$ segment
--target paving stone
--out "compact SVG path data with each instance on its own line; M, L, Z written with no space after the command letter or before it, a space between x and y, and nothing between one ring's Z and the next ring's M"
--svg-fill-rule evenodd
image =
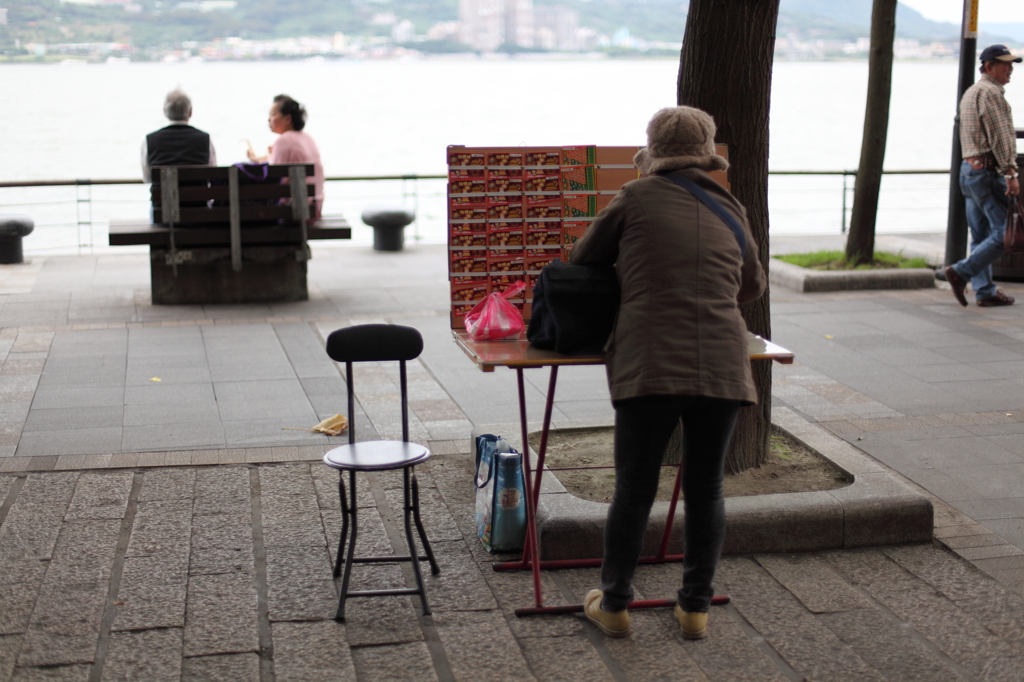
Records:
M269 617L271 621L304 620L315 620L333 617L337 604L337 592L333 581L330 561L325 547L279 547L267 549L267 572Z
M432 476L446 503L450 504L458 502L471 504L475 502L476 490L472 483L474 472L474 459L472 455L456 455L454 456L436 456L429 461L427 465Z
M374 680L403 680L403 682L426 682L438 680L434 671L431 656L425 644L421 642L414 642L394 645L357 648L352 650L352 656L359 679Z
M140 630L152 628L180 628L185 626L185 610L188 574L188 554L162 554L154 557L129 557L125 559L122 575L115 603L117 609L111 630Z
M190 500L171 499L155 501L139 502L126 553L127 557L150 556L161 554L175 554L189 551L191 533L192 505Z
M78 473L37 474L29 475L0 530L0 563L10 560L33 559L45 559L51 556L61 525L60 521L71 498Z
M310 470L310 464L303 463L277 466L268 466L260 467L260 474L261 496L276 496L297 495L307 497L315 497L316 491Z
M318 504L321 508L340 509L339 487L339 471L325 465L321 466L312 465L312 477L316 487ZM376 502L370 486L375 477L372 473L359 474L357 481L357 508L376 507ZM347 487L349 479L348 475L344 474ZM346 495L350 495L350 491L346 490Z
M0 504L4 503L9 492L17 478L13 476L0 476ZM2 428L1 424L0 428Z
M939 658L924 644L874 610L854 610L844 613L827 613L817 617L844 642L850 646L870 665L887 679L907 682L941 680L966 680L971 678Z
M682 641L678 626L670 609L656 610L638 610L631 615L632 635L621 639L602 639L603 646L608 650L616 664L629 680L671 681L682 680L705 682L708 678L689 654L689 647L680 646Z
M193 575L239 572L253 573L253 541L251 515L237 515L219 514L208 516L195 516L192 520L191 552L189 562L189 573Z
M870 602L832 571L827 562L822 557L802 555L758 555L755 560L788 590L812 613L822 613L871 608Z
M1013 644L994 635L972 616L938 593L929 585L913 576L887 557L878 553L842 553L828 556L830 562L848 576L854 576L874 599L929 640L967 670L970 675L979 676L992 657L1013 657L1024 653L1024 643Z
M21 637L15 636L0 636L0 682L9 682L13 673L18 652L21 645Z
M584 636L530 638L520 638L520 644L531 671L537 680L542 681L562 682L569 679L604 681L610 682L615 679L604 665L598 653Z
M818 623L796 598L785 590L766 572L749 559L741 559L721 564L718 573L718 581L722 590L729 594L732 604L790 665L800 674L812 679L825 678L841 679L845 676L854 676L862 680L882 680L881 676L858 656L855 651L839 640L829 629Z
M262 521L264 534L264 543L266 547L283 546L326 546L327 542L321 518L319 512L304 512L292 514L263 515Z
M185 658L182 662L180 682L260 682L259 656L251 654L213 655L190 658Z
M195 469L176 468L172 469L159 469L146 471L139 497L140 502L160 500L190 500L194 497L196 473Z
M315 622L273 623L272 636L274 644L274 671L277 682L336 682L357 680L351 653L344 639L345 626L329 620Z
M700 668L707 678L713 682L783 682L789 679L785 676L759 646L755 644L726 608L712 608L709 614L709 635L707 639L696 642L684 641L682 645L687 653ZM662 615L664 620L669 620L671 625L677 624L671 610L665 610Z
M120 520L91 520L67 522L63 524L46 576L46 582L99 582L108 581L122 524Z
M418 641L423 640L423 634L410 596L394 596L359 598L351 598L346 601L346 639L350 647L360 647ZM354 585L350 585L350 589L382 589L393 586L402 587L406 586L395 566L385 566L380 568L393 570L392 580L382 580L375 575L372 580L357 581L353 580ZM337 587L340 591L340 580Z
M243 467L213 467L200 469L196 473L196 480L194 514L199 515L222 514L251 514L251 496L249 470Z
M257 596L253 575L233 573L214 575L190 575L186 603L186 617L184 639L184 656L204 656L212 654L254 652L258 650L257 620Z
M177 682L181 679L182 659L182 630L177 628L168 628L137 631L138 632L112 632L102 674L103 682Z
M39 668L35 667L20 667L15 669L11 682L86 682L89 677L91 665L68 665L60 666Z
M31 582L22 582L10 584L0 584L0 634L14 634L23 633L28 627L42 581L42 575L38 580Z
M957 601L991 597L997 588L975 567L947 552L938 550L932 545L884 548L883 552L900 566L936 589L951 600Z
M481 568L473 558L463 541L457 542L430 542L441 571L438 575L431 575L429 562L421 562L421 568L425 582L429 601L435 611L495 610L498 606L490 587L481 574Z
M523 607L531 607L535 605L532 577L531 571L492 572L488 566L482 566L481 571L516 638L537 638L574 636L583 634L583 626L579 619L571 618L537 617L518 618L514 614L514 610ZM558 606L567 604L549 572L542 572L541 577L543 601L545 606Z
M512 679L523 680L530 679L531 674L521 649L512 634L502 613L496 609L483 611L445 612L433 611L433 620L455 678L461 680L498 679Z
M421 519L426 530L428 539L442 541L463 540L463 535L456 521L452 516L436 489L420 489ZM404 523L402 511L404 504L404 497L402 489L388 489L385 494L391 508L393 516L399 524Z
M273 496L261 495L261 509L264 516L275 516L289 514L303 514L318 513L320 508L315 495L289 495Z

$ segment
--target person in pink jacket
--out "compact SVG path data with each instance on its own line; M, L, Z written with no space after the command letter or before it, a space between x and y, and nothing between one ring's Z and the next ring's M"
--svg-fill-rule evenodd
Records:
M281 135L268 150L269 156L257 158L251 150L248 154L251 161L275 164L314 164L315 197L310 198L310 218L315 219L321 217L324 198L324 172L318 147L312 137L304 132L307 114L303 106L287 95L282 94L275 97L269 113L268 124L272 132Z

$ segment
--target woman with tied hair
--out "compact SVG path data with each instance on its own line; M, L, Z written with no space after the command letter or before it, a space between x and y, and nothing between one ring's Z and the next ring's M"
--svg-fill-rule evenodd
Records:
M316 219L321 216L324 197L324 172L318 148L313 138L304 132L307 114L303 106L289 96L281 94L275 97L269 113L268 125L272 131L280 136L268 150L268 157L256 157L252 150L247 153L252 162L267 162L271 164L314 164L315 197L310 197L310 219Z
M657 488L663 455L674 428L682 419L684 444L682 480L685 512L685 562L675 615L685 639L705 638L713 579L724 541L725 516L722 486L725 457L740 407L757 402L748 355L747 330L737 305L758 298L767 286L744 208L707 173L728 168L728 163L714 152L715 121L702 110L677 106L657 111L647 127L648 145L633 159L643 177L626 184L573 248L570 262L587 265L615 265L621 289L621 303L615 327L607 344L605 362L615 417L614 452L616 484L605 528L601 588L589 591L584 600L586 617L606 634L618 638L630 633L630 619L626 607L633 597L632 582ZM691 180L721 204L735 218L746 240L742 252L738 235L696 196L667 178L673 174Z

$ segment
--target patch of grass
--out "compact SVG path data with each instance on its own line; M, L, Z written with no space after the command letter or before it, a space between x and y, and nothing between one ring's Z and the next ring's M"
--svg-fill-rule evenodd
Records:
M873 263L852 267L847 261L844 251L834 251L825 250L812 253L779 255L774 257L785 262L809 269L824 270L859 270L905 268L926 268L930 267L924 258L907 258L902 256L902 252L897 254L875 251Z

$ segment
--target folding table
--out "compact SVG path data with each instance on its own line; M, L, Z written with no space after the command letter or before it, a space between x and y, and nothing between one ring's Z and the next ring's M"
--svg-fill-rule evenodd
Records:
M515 570L528 568L532 571L535 603L533 607L516 609L516 616L541 615L582 612L583 605L544 607L540 575L541 568L568 568L600 565L601 559L540 561L536 519L558 372L560 366L604 364L604 355L566 355L536 348L527 341L525 336L497 341L475 341L464 331L453 330L454 341L483 372L493 372L497 366L515 369L517 375L527 519L526 539L521 561L496 563L493 570ZM531 468L528 441L528 427L523 369L550 367L549 381L535 469ZM783 364L792 364L794 357L793 353L761 337L748 333L748 347L750 360L774 360ZM682 560L682 555L667 555L666 551L680 488L680 477L678 473L658 556L641 558L640 563L658 563ZM629 609L674 606L675 600L645 600L631 602ZM726 603L729 598L716 596L711 603Z

